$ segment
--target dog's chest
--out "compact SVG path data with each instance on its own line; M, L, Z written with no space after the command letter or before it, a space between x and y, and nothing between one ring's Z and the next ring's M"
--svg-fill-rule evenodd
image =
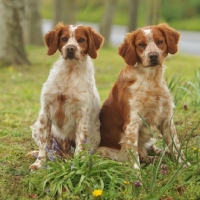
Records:
M142 88L132 89L131 92L131 100L130 102L131 112L137 114L150 125L157 125L159 124L162 117L167 112L171 112L173 103L172 104L172 99L170 94L169 91L166 86L162 86L164 87L155 87L151 89Z
M42 94L42 102L47 105L49 105L50 111L50 116L54 125L59 128L60 132L74 132L76 124L77 124L84 112L93 99L95 89L94 88L95 86L93 80L84 76L78 77L74 75L69 76L65 76L65 74L62 74L58 77L49 77L46 83L44 84Z

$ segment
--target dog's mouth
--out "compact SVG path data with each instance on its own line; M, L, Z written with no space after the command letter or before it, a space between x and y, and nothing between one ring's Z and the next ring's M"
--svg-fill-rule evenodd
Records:
M154 68L161 65L159 62L154 62L146 65L142 65L146 68Z
M157 61L155 62L151 62L149 66L150 67L154 67L159 65L161 64Z
M69 53L68 53L65 58L67 61L67 59L71 60L75 59L75 54Z
M75 54L67 53L64 59L67 60L73 60L71 61L75 60L78 60L77 56Z

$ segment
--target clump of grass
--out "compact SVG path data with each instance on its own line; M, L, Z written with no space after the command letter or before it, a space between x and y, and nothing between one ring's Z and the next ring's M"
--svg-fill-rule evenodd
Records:
M74 154L74 157L64 160L64 161L58 158L52 162L48 161L40 170L31 173L28 180L29 188L29 192L37 194L39 198L43 198L47 196L52 198L71 199L128 199L132 197L131 199L165 199L165 197L175 196L188 195L193 198L193 194L189 195L187 192L188 187L187 183L196 183L197 187L200 181L199 176L199 156L200 152L198 148L196 151L188 150L190 153L186 153L186 159L182 164L178 164L176 160L172 160L168 157L165 156L165 152L164 150L158 161L155 161L151 164L141 164L140 175L138 171L133 169L132 161L124 163L114 161L102 158L96 154L92 154L91 150L84 150L78 154ZM199 125L199 122L191 131L188 139L190 139L192 135ZM192 165L187 168L185 167L188 160L192 160ZM181 142L181 147L185 146L184 143L188 144L186 139ZM134 155L130 150L130 157L135 161Z
M191 100L191 103L192 107L196 109L196 108L200 106L200 70L196 71L195 69L195 74L194 78L195 77L193 82L191 81L187 81L186 85L185 87L181 87L183 91L185 91L189 96Z
M185 83L184 84L184 79L182 79L182 76L179 76L175 74L171 79L168 79L167 77L167 83L168 87L170 90L170 91L173 95L175 105L178 105L185 97L186 91L181 90L180 86L184 85Z
M102 158L95 154L92 154L86 150L83 150L80 154L76 155L72 158L62 161L58 159L54 162L47 162L43 168L31 174L29 181L30 191L35 192L39 195L43 196L47 195L53 197L73 198L78 197L82 199L90 199L96 196L100 196L104 199L116 198L119 199L123 194L126 196L127 191L131 191L131 194L135 193L133 189L135 181L139 181L136 175L137 173L131 167L126 164Z

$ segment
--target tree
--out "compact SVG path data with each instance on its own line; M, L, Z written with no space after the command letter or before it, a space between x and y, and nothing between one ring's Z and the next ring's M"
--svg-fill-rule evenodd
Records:
M137 26L137 22L138 8L139 0L129 0L129 4L130 8L128 9L130 9L129 14L129 19L128 28L128 32L130 32L136 30Z
M104 44L107 45L109 44L111 28L112 28L113 21L114 15L116 8L117 4L117 0L105 0L105 6L104 13L102 19L100 23L100 32L103 36L105 40L104 39Z
M13 65L19 65L30 64L30 63L27 58L25 51L23 40L21 22L23 16L24 6L24 1L22 0L0 0L0 25L1 29L0 46L0 66Z
M61 21L62 22L66 24L75 24L76 20L77 2L77 0L54 0L54 25Z
M25 0L25 16L23 22L23 30L25 43L29 44L38 45L42 45L44 44L43 39L41 27L41 18L39 10L40 2L40 0Z
M149 25L154 25L159 23L160 14L161 6L161 0L146 0L147 2L147 13L146 24Z

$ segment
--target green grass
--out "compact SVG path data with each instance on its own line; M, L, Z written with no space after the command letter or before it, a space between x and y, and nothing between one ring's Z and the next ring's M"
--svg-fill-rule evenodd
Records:
M183 30L196 31L200 31L200 16L192 18L191 18L180 20L174 20L170 22L170 25L175 28L179 30Z
M153 165L142 165L141 174L141 181L143 186L136 189L134 185L135 181L127 165L110 161L104 160L95 155L92 157L97 165L106 162L109 164L104 166L109 172L105 175L101 175L102 168L86 176L87 168L85 165L91 157L86 155L85 160L79 159L79 163L74 169L77 176L69 176L73 184L71 195L74 193L74 199L78 199L82 190L86 190L87 182L89 182L88 189L85 195L82 199L93 198L91 192L96 189L95 184L103 190L102 199L110 198L112 194L118 200L118 196L123 194L124 199L128 199L129 195L135 196L136 199L155 199L161 195L163 200L171 196L175 199L196 199L200 198L199 161L199 152L193 150L193 146L199 148L200 139L199 135L200 127L196 125L199 123L199 99L196 99L197 103L193 104L194 99L200 94L200 81L199 76L195 77L195 71L199 70L200 57L177 54L166 59L166 76L168 83L173 82L175 87L170 86L173 94L176 99L176 93L180 92L180 97L176 105L176 109L174 118L178 134L183 143L183 147L192 166L186 169L183 168L164 156L162 160L167 164L167 175L160 174L161 163L156 163ZM60 165L64 166L68 169L63 171L67 175L70 164L76 161L72 160L63 164L50 162L48 171L42 170L35 173L31 173L28 168L33 161L25 158L26 153L37 148L31 136L31 132L29 126L33 124L37 117L40 106L40 93L43 83L46 79L53 62L58 58L58 54L51 56L46 55L47 47L41 47L27 46L28 56L32 63L32 66L11 66L7 68L0 68L0 130L0 196L2 200L25 199L36 197L37 200L41 194L43 199L52 199L53 193L45 194L40 184L32 184L43 178L47 178L44 174L55 171L60 175L62 168ZM117 55L117 49L113 48L104 48L99 51L99 57L94 61L96 72L96 82L101 99L101 103L105 100L120 71L125 65L121 57ZM77 173L78 169L82 169L83 180L83 185L77 190L81 177ZM60 181L61 185L67 183L61 179L55 179L53 187ZM109 189L111 180L116 180L112 183L113 188L118 187L116 191ZM114 166L117 166L118 173L113 173ZM131 183L127 185L122 183L122 179ZM56 194L66 195L63 191ZM185 102L187 105L187 109L183 108ZM99 177L98 181L94 177ZM181 76L180 81L177 77ZM123 174L126 170L129 172ZM54 176L48 178L54 179ZM190 94L191 90L193 94Z

